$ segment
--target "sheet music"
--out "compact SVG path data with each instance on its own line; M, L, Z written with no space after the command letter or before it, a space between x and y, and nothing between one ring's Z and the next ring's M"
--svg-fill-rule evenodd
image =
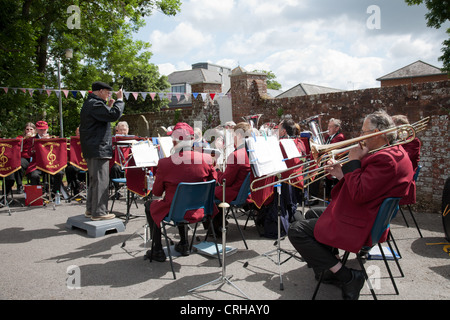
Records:
M161 148L162 156L165 157L169 157L171 154L171 150L173 147L173 142L171 137L158 137L158 142Z
M159 159L158 149L149 141L143 141L135 143L131 146L132 153L135 163L136 167L148 167L157 166Z
M280 143L281 143L283 147L287 157L287 159L299 158L302 156L301 155L293 139L280 139Z
M284 161L283 162L283 157L278 140L275 136L266 137L259 136L255 137L247 138L246 141L250 163L254 171L255 175L259 177L270 174L271 174L288 169Z

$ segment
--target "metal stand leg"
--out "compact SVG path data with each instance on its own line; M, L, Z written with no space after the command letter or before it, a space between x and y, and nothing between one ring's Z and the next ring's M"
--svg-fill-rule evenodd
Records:
M222 273L220 277L212 281L199 286L192 289L187 292L191 292L206 286L215 284L217 283L228 284L232 286L248 299L251 299L240 289L229 280L231 277L226 277L226 264L225 260L226 254L226 221L225 223L226 210L230 207L229 204L225 202L225 180L223 180L223 202L218 206L222 208L223 213L222 222Z
M303 259L295 256L295 253L288 252L287 250L281 249L281 182L276 185L278 194L278 213L277 220L278 238L276 243L277 249L264 253L252 259L264 256L268 258L278 265L279 270L280 286L280 290L284 290L283 277L282 279L281 265L290 259L294 257L303 262ZM287 259L281 262L281 252L290 255ZM276 261L271 258L272 253L277 253L277 259ZM248 261L244 263L243 267L248 267ZM279 181L282 175L278 175Z

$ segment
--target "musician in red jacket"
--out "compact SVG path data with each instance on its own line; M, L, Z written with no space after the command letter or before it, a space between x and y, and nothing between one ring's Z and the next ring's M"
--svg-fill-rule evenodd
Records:
M403 145L403 147L407 153L411 161L413 167L413 171L416 172L420 158L421 141L415 136L415 139L408 143ZM408 205L416 203L416 184L414 180L413 180L410 187L408 194L400 201L399 205ZM408 118L404 115L393 115L392 118L396 126L399 126L409 124Z
M329 120L328 127L328 136L326 140L326 144L331 144L343 141L345 140L344 134L341 131L341 120L339 119L332 118ZM334 177L330 175L326 177L324 181L325 185L325 194L327 199L330 199L331 193L332 188L338 183L338 180Z
M152 192L154 196L158 197L165 196L161 199L146 202L145 207L145 211L149 224L153 231L154 251L147 251L147 258L152 254L152 259L161 262L165 261L166 257L162 247L160 223L168 215L177 187L180 182L203 182L213 180L217 180L217 175L212 164L212 159L209 154L197 152L192 150L192 145L194 132L191 126L186 123L177 123L172 131L168 133L172 136L174 146L173 153L170 157L164 158L159 160ZM175 250L179 252L183 255L189 255L187 236L187 232L184 226L179 228L180 242L175 246ZM187 211L184 217L187 221L191 221L203 215L203 209Z
M358 299L360 291L364 284L363 272L343 266L332 248L337 248L356 253L365 245L371 245L371 230L381 204L387 197L402 197L407 193L413 174L412 166L407 154L402 146L388 147L395 139L392 134L383 134L363 140L366 146L353 148L349 153L349 162L343 166L337 165L328 168L329 172L338 178L339 182L332 191L332 202L324 209L319 218L307 219L294 222L289 229L289 239L295 248L314 270L316 274L324 271L328 281L338 284L342 289L343 299ZM394 126L393 119L383 111L379 111L367 116L362 127L362 135L382 131ZM368 153L381 147L387 147L379 151Z

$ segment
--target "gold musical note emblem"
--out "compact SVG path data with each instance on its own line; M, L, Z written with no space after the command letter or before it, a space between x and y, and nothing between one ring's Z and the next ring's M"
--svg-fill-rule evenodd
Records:
M50 150L47 156L47 160L49 161L49 165L53 165L53 163L56 159L56 155L53 152L53 145L50 145Z
M0 167L2 167L2 168L8 163L9 159L5 154L4 156L5 151L5 147L3 146L1 150L0 157Z

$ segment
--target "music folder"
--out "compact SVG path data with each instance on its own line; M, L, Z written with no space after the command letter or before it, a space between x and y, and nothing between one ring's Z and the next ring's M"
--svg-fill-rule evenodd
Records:
M159 160L159 156L157 147L152 144L149 140L141 141L133 143L131 147L133 158L137 167L150 167L157 166Z
M255 176L259 177L283 171L287 169L278 140L275 136L254 136L246 139L246 143L250 164Z

